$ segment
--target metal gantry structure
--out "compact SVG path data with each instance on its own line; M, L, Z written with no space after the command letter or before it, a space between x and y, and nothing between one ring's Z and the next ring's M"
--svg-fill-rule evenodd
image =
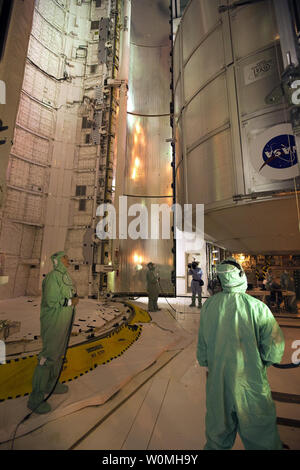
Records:
M214 241L228 240L236 251L239 223L232 241L223 224L215 223L215 217L223 217L223 210L234 220L244 217L246 209L264 224L264 207L282 207L271 220L279 235L280 230L274 221L287 213L288 197L296 196L299 223L299 177L277 177L264 173L268 165L255 167L256 144L264 128L291 127L299 150L300 104L292 101L299 79L299 40L300 36L299 3L295 0L268 0L240 2L168 0L151 2L130 0L30 0L13 3L6 26L7 36L0 59L0 106L5 92L8 104L0 118L0 144L1 154L0 199L6 196L1 208L1 252L9 278L8 286L0 293L3 298L38 293L44 275L52 267L48 257L59 249L66 249L72 261L73 274L81 296L97 297L108 293L117 275L116 289L130 291L137 283L139 292L143 285L142 273L134 271L135 244L130 240L100 240L96 235L98 205L112 203L118 209L118 196L127 194L131 202L142 202L149 208L153 202L204 203L208 214L206 224ZM176 242L172 239L168 246L141 242L136 258L143 259L144 267L152 257L160 264L166 280L171 277L174 285L176 274ZM141 160L144 165L139 177L133 181L131 164L134 160L134 130L130 128L129 121L142 128L146 144ZM281 247L295 251L296 239L291 236L286 244L284 236ZM262 38L254 36L253 44L249 39L253 34L252 23L262 31ZM13 90L6 70L10 70L17 79ZM133 13L132 39L139 38L130 44L130 7ZM153 19L153 28L144 22L144 10ZM130 81L131 107L127 113L127 92ZM118 277L119 270L123 279L136 277L130 285ZM15 36L24 47L14 50ZM258 69L265 62L271 70ZM251 71L257 65L258 75L254 77ZM196 113L203 107L205 116ZM218 53L211 57L211 47ZM251 231L260 224L251 224Z

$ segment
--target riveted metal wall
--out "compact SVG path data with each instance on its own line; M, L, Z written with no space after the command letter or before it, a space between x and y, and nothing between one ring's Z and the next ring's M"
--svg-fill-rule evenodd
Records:
M101 2L101 7L96 2L82 3L79 8L76 1L72 1L69 8L70 14L66 21L66 28L70 35L66 42L66 48L72 59L67 61L67 69L73 78L73 92L79 94L73 98L81 101L78 111L78 124L76 132L76 146L71 191L71 201L67 218L68 226L65 249L72 262L71 274L76 283L79 295L98 296L100 287L99 276L95 271L94 264L98 263L101 256L101 246L93 244L93 237L95 230L97 205L105 200L105 184L107 171L107 139L113 139L114 133L113 125L109 128L109 117L110 113L109 94L103 92L105 80L111 78L112 64L112 57L118 55L117 50L113 55L111 46L114 39L113 34L115 13L118 3L106 0ZM110 25L109 30L110 34L104 46L107 51L107 63L100 64L98 56L101 17ZM113 115L110 122L114 121Z
M82 104L87 41L90 33L90 22L89 18L91 6L86 4L81 8L75 2L36 0L24 72L22 91L19 97L19 106L7 174L7 196L3 212L4 217L1 234L1 249L6 255L6 264L10 277L8 289L0 291L0 297L6 297L33 293L38 294L42 276L52 267L48 260L52 252L65 248L67 228L74 223L71 202L72 191L75 196L76 179L73 172L79 152L75 153L79 141L77 134L79 121L78 110ZM92 209L88 218L85 212L84 225L91 223ZM10 238L11 229L21 236Z
M266 103L266 98L280 82L283 69L277 25L272 1L259 2L237 8L221 14L217 8L225 3L218 0L191 0L186 8L175 38L174 51L175 115L177 141L176 145L177 185L177 203L205 203L205 231L207 236L233 251L255 251L259 245L262 251L279 251L286 242L286 230L276 208L278 199L271 196L282 191L286 192L286 201L284 205L290 212L290 241L285 250L295 249L299 236L295 196L293 192L299 172L292 144L287 148L280 144L280 149L291 154L291 162L286 163L289 168L266 163L267 144L279 136L292 134L287 107L283 100L275 105ZM261 210L257 210L257 219L252 205L267 200L264 206L272 214L271 221L261 220ZM241 214L246 215L249 210L247 226L242 229L239 221ZM257 228L263 226L264 236ZM228 223L225 230L224 217Z
M99 32L98 24L103 16L110 21L114 3L104 0L100 6L94 2L78 2L74 0L37 0L28 4L28 8L23 11L25 26L21 20L16 25L13 19L8 45L12 46L10 37L15 36L20 44L20 29L24 30L22 38L30 33L26 62L23 48L13 48L15 61L23 61L19 79L24 71L22 91L17 96L19 104L13 140L7 172L7 197L3 212L0 250L6 254L6 266L10 276L9 287L0 289L0 297L38 293L43 276L51 269L50 254L64 248L74 263L74 273L77 278L80 296L90 294L89 282L92 266L90 256L88 267L84 252L85 236L95 221L96 205L100 200L94 189L101 189L103 175L106 171L106 151L101 140L101 127L107 120L107 104L103 105L105 97L103 92L104 80L107 76L108 64L99 65L98 56ZM110 48L107 42L108 60L111 60ZM83 192L78 197L78 187L85 188ZM9 87L9 98L12 103L12 94ZM95 106L98 112L96 120ZM23 14L18 6L18 13ZM16 236L11 236L15 230Z

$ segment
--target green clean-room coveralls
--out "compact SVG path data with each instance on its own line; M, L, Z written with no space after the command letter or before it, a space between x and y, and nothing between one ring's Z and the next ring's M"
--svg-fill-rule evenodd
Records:
M206 387L206 441L205 449L231 449L234 443L238 431L246 450L282 449L282 444L276 427L276 411L267 377L267 367L274 363L280 363L284 350L284 339L281 331L269 308L262 302L245 293L247 286L247 279L244 272L231 265L219 264L217 270L223 290L209 298L204 304L201 313L197 351L197 358L200 365L209 368Z
M149 312L158 311L158 305L157 303L159 294L159 290L158 275L155 271L155 266L151 263L148 264L148 269L146 277L147 281L148 301L148 310Z
M28 407L38 413L44 413L50 411L51 407L48 403L43 403L44 395L52 390L60 370L62 358L66 344L69 329L72 316L72 305L67 305L75 292L73 286L72 281L61 259L65 254L64 252L59 252L51 256L54 268L51 272L47 274L42 283L42 295L40 316L41 328L41 335L43 346L42 350L38 356L38 364L35 369L32 382L32 392L29 398ZM55 393L62 393L66 392L68 387L65 385L58 383L55 389Z

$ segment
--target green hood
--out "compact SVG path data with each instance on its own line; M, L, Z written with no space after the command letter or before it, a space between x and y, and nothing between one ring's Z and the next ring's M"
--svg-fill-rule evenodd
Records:
M60 259L65 256L66 256L66 253L64 251L60 251L56 253L54 253L51 257L51 259L53 264L54 270L57 270L63 273L67 272L67 269Z
M247 278L244 271L240 271L237 267L229 264L219 264L217 267L217 273L221 283L223 291L228 293L241 292L246 292L248 283L247 282ZM240 276L240 272L243 274Z

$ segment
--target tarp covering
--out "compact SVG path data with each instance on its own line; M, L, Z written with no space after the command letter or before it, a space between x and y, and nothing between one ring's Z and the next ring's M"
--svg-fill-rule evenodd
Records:
M131 326L139 322L149 322L151 318L148 313L133 305L134 311L135 312L129 324L124 324L116 328L110 333L100 337L99 339L94 338L81 344L75 345L67 350L66 360L60 378L62 383L76 379L84 374L88 373L98 366L107 363L123 354L134 342L138 340L143 327L139 325ZM32 386L31 382L38 359L37 354L23 357L18 357L9 361L5 364L0 364L0 402L5 400L18 398L29 394L32 390Z
M32 414L29 419L19 426L16 436L22 436L40 427L49 422L88 406L102 405L137 374L151 365L164 352L168 350L179 350L191 343L194 337L178 326L167 310L152 313L152 323L143 324L142 332L138 340L121 356L109 363L102 365L73 381L69 385L69 393L62 395L52 395L49 400L52 408L51 412L45 415ZM29 412L27 405L28 396L12 400L7 400L0 404L0 443L11 439L18 424Z

